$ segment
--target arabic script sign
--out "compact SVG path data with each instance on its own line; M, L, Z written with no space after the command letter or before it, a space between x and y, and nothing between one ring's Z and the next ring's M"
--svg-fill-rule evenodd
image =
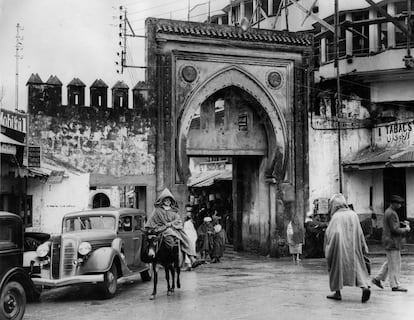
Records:
M375 133L374 133L376 145L382 147L404 146L413 145L414 143L414 138L413 134L414 126L414 120L409 121L401 122L396 122L385 125L378 126L375 130Z

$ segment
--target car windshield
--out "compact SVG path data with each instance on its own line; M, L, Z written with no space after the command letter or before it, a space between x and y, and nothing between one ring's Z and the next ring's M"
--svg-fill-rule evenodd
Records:
M63 225L63 233L76 231L83 230L115 230L115 223L116 219L112 216L73 216L65 219Z

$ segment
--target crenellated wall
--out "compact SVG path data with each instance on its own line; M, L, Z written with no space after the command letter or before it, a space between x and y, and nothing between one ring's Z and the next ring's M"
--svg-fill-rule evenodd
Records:
M111 186L115 186L119 188L139 186L147 186L146 203L153 203L155 196L155 149L156 134L154 117L147 106L145 96L141 94L141 89L133 89L133 96L135 101L133 110L128 104L116 104L110 109L106 105L108 89L102 81L94 83L101 86L94 93L91 86L91 95L98 94L102 97L98 99L91 99L93 106L75 105L63 105L55 101L62 97L59 90L49 91L50 84L42 82L39 77L33 82L33 74L28 83L29 140L30 144L41 146L41 156L43 160L50 159L64 168L73 168L90 174L89 187L97 188ZM112 95L117 97L128 94L128 89L123 85L115 85L112 89ZM93 192L91 191L84 204L84 208L91 207ZM99 101L103 102L101 106L97 105ZM53 95L55 91L57 96ZM128 103L127 99L123 100Z

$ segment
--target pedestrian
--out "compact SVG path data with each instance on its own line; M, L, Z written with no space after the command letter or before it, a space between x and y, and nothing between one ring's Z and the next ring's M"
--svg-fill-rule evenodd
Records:
M387 259L383 264L377 275L372 280L373 284L383 289L381 281L385 281L388 274L390 286L392 291L407 292L406 288L400 286L401 260L402 237L410 231L409 221L404 221L400 226L400 221L396 211L400 208L404 202L403 198L397 195L392 195L389 207L385 210L383 221L382 242L385 249Z
M364 259L364 253L368 252L368 248L361 228L359 219L356 213L348 207L345 198L341 193L333 195L329 202L329 211L331 218L325 234L325 254L328 265L330 290L336 293L327 296L328 299L341 300L341 291L344 286L357 286L362 288L362 304L369 300L371 294L369 285L370 280Z
M224 254L226 241L226 233L222 226L220 223L221 216L214 215L212 218L213 220L213 226L214 230L213 239L213 246L211 255L212 259L212 263L216 263L220 262L220 258L222 258Z
M184 231L187 235L190 241L190 246L192 247L192 251L196 251L197 232L194 226L193 220L192 217L192 210L191 206L186 205L186 215L183 230L184 228ZM195 261L196 263L195 258L192 257L186 254L185 259L185 264L186 268L183 270L187 271L191 271L193 265L196 266Z
M178 204L174 197L167 187L165 188L157 199L154 204L154 209L151 215L145 225L145 229L150 233L163 234L166 239L169 236L179 240L182 253L189 256L190 258L195 260L196 255L195 248L191 245L191 241L185 232L182 220L178 211L179 211ZM182 259L179 264L182 265Z
M211 223L212 222L212 218L208 216L204 218L203 222L197 230L198 239L197 241L198 245L197 246L201 256L201 259L207 259L207 256L210 256L213 246L213 237L214 229Z
M292 256L294 262L298 263L297 262L301 261L300 256L302 253L302 244L303 240L302 239L301 234L298 229L299 227L298 223L294 223L298 220L295 216L288 224L287 227L287 241L289 248L289 252Z

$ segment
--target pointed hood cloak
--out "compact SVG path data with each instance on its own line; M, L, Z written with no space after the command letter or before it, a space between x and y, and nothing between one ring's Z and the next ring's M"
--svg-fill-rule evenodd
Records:
M161 207L163 202L165 198L170 198L171 200L171 208L173 208L176 212L179 209L178 204L175 198L168 188L165 188L161 193L157 199L154 203L154 207Z

